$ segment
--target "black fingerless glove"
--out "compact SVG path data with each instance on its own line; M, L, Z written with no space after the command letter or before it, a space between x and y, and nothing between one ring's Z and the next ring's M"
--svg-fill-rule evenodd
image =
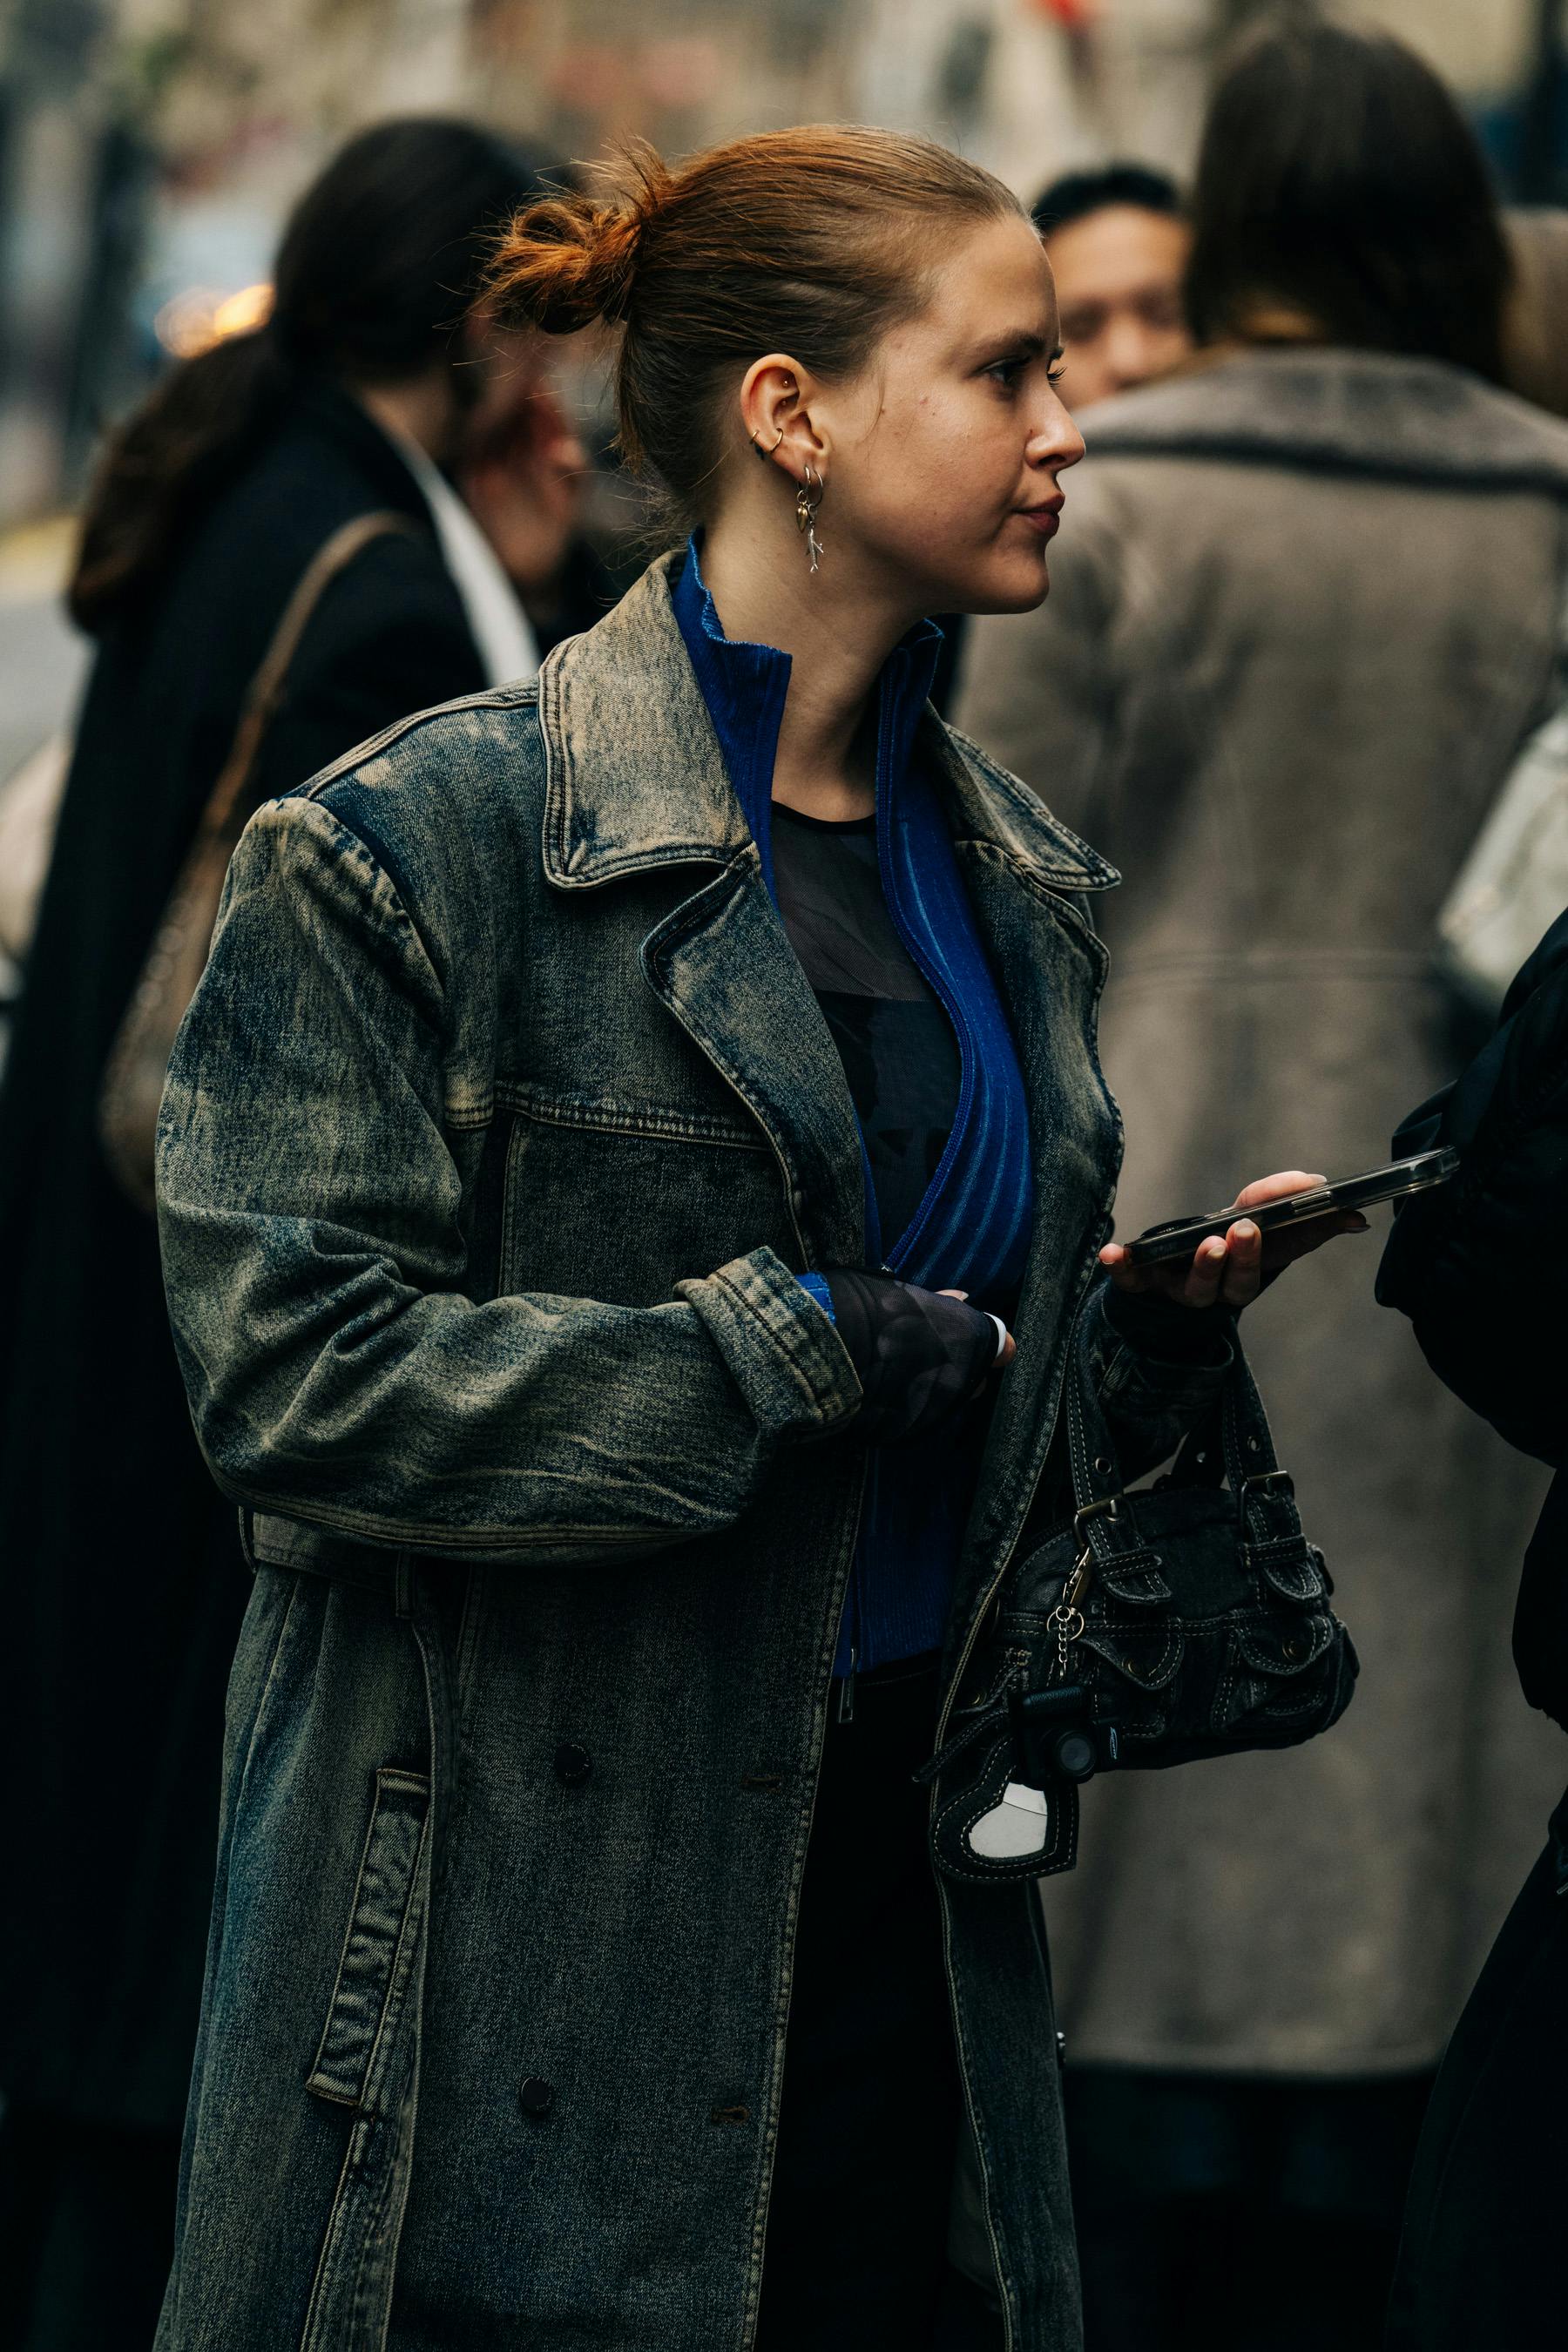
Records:
M960 1299L942 1297L893 1278L850 1269L829 1269L823 1277L831 1298L836 1327L860 1381L865 1399L853 1426L855 1434L869 1444L889 1445L908 1443L951 1426L982 1389L997 1359L1001 1341L994 1320Z

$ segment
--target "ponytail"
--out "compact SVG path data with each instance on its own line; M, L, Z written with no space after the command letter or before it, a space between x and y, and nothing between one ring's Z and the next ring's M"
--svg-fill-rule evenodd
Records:
M377 124L349 142L298 201L276 257L274 311L266 329L225 341L175 369L110 443L90 495L68 606L78 625L95 635L161 572L198 515L276 427L298 383L311 375L365 386L412 380L447 357L481 266L501 224L542 187L538 170L493 133L458 120L412 117Z
M110 441L88 499L76 565L67 591L68 610L78 626L91 635L100 634L132 589L160 571L193 520L264 438L287 394L291 374L266 328L226 341L180 364Z

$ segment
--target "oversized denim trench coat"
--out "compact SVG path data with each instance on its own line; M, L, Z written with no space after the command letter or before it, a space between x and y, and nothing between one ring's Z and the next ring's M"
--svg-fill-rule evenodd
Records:
M614 614L552 656L540 678L405 721L254 819L236 854L211 961L176 1049L162 1121L161 1221L173 1320L203 1448L243 1514L257 1576L232 1680L215 1915L162 2352L745 2352L754 2330L797 1902L862 1471L851 1363L796 1271L862 1258L863 1173L855 1115L834 1045L765 889L657 566ZM1012 1368L999 1385L951 1625L949 1689L1025 1521L1050 1446L1068 1324L1094 1279L1121 1146L1092 1040L1104 961L1079 899L1116 877L1022 787L928 716L923 730L1026 1073L1038 1206ZM956 2031L1014 2352L1071 2352L1079 2326L1051 2002L1033 1891L943 1890ZM1119 1347L1102 1322L1105 1390L1143 1457L1167 1451L1211 1380Z

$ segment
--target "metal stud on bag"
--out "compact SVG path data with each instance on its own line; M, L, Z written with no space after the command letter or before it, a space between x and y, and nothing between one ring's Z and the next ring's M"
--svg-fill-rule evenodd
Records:
M797 489L795 510L797 528L805 540L811 574L815 576L819 570L821 556L826 551L816 530L815 520L825 493L825 481L808 463L805 467L804 478Z

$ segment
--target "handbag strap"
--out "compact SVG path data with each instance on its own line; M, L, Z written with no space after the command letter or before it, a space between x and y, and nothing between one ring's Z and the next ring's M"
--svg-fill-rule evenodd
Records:
M317 550L290 593L262 661L249 684L229 753L207 801L197 830L196 842L204 846L216 838L237 841L247 814L241 802L266 732L282 698L289 669L306 627L329 586L368 544L379 537L405 533L417 537L419 527L411 518L388 509L357 515L333 531Z
M1181 1446L1171 1474L1173 1485L1219 1486L1228 1478L1250 1544L1298 1541L1300 1530L1291 1479L1279 1466L1265 1408L1245 1354L1236 1344L1214 1409ZM1086 1548L1106 1564L1140 1548L1131 1513L1117 1511L1125 1489L1117 1451L1094 1377L1090 1333L1098 1294L1090 1294L1075 1328L1066 1397L1068 1444L1078 1536Z

